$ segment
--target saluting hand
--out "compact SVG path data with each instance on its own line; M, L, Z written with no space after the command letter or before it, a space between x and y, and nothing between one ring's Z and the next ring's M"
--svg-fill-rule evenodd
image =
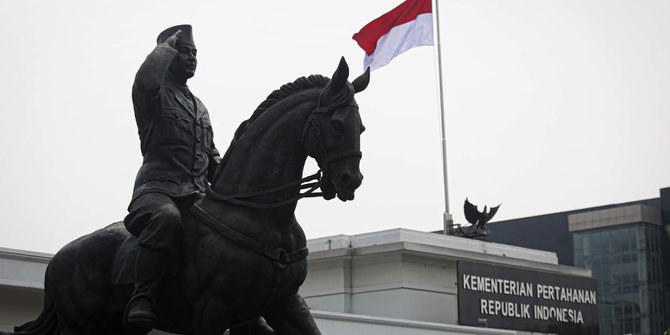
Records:
M166 39L163 43L167 44L170 47L174 49L176 45L178 38L182 31L180 30L178 30L172 35Z

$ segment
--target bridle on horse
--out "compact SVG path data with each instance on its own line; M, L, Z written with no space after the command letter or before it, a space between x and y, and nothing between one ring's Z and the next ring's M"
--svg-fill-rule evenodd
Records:
M316 146L316 152L314 157L319 167L317 172L309 176L272 188L255 192L232 195L226 195L215 192L208 183L205 192L207 198L228 203L244 207L260 209L276 208L293 203L303 198L323 196L325 192L316 192L316 190L330 183L330 166L333 162L352 157L362 158L362 153L358 150L352 150L344 152L331 152L326 149L323 136L323 124L322 119L324 118L337 108L345 104L341 104L332 106L320 107L320 100L318 106L311 113L304 125L302 139L303 147L306 143L307 136L312 136L313 142ZM249 200L244 200L254 197L272 194L298 186L301 190L308 189L291 198L280 201L265 203L261 203ZM353 104L347 104L346 105L358 108ZM335 187L328 185L331 189Z

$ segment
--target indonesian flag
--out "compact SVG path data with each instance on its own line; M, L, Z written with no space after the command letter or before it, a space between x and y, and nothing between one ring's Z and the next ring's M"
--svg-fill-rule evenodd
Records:
M431 0L406 0L397 7L366 25L357 33L353 35L353 38L365 52L364 68L369 67L374 70L388 64L393 58L414 47L433 45L432 5Z

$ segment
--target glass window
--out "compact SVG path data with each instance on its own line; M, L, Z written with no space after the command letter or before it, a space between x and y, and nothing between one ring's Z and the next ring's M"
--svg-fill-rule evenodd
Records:
M625 226L617 226L582 232L573 234L574 265L591 269L594 278L598 280L599 307L601 334L642 334L642 329L651 330L659 328L663 318L654 318L653 315L663 315L664 304L662 300L665 299L663 288L660 283L663 269L661 264L663 248L660 242L661 230L657 227L650 224L634 224Z

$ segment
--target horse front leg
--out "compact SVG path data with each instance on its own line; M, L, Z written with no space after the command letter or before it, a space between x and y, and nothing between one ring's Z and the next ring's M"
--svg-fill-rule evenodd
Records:
M193 325L192 327L194 335L220 335L224 333L228 327L230 322L231 310L223 301L217 298L209 290L201 296L193 311Z
M278 303L271 312L264 316L268 323L278 335L321 335L321 334L311 314L307 305L303 299L299 294L295 293L282 303Z

